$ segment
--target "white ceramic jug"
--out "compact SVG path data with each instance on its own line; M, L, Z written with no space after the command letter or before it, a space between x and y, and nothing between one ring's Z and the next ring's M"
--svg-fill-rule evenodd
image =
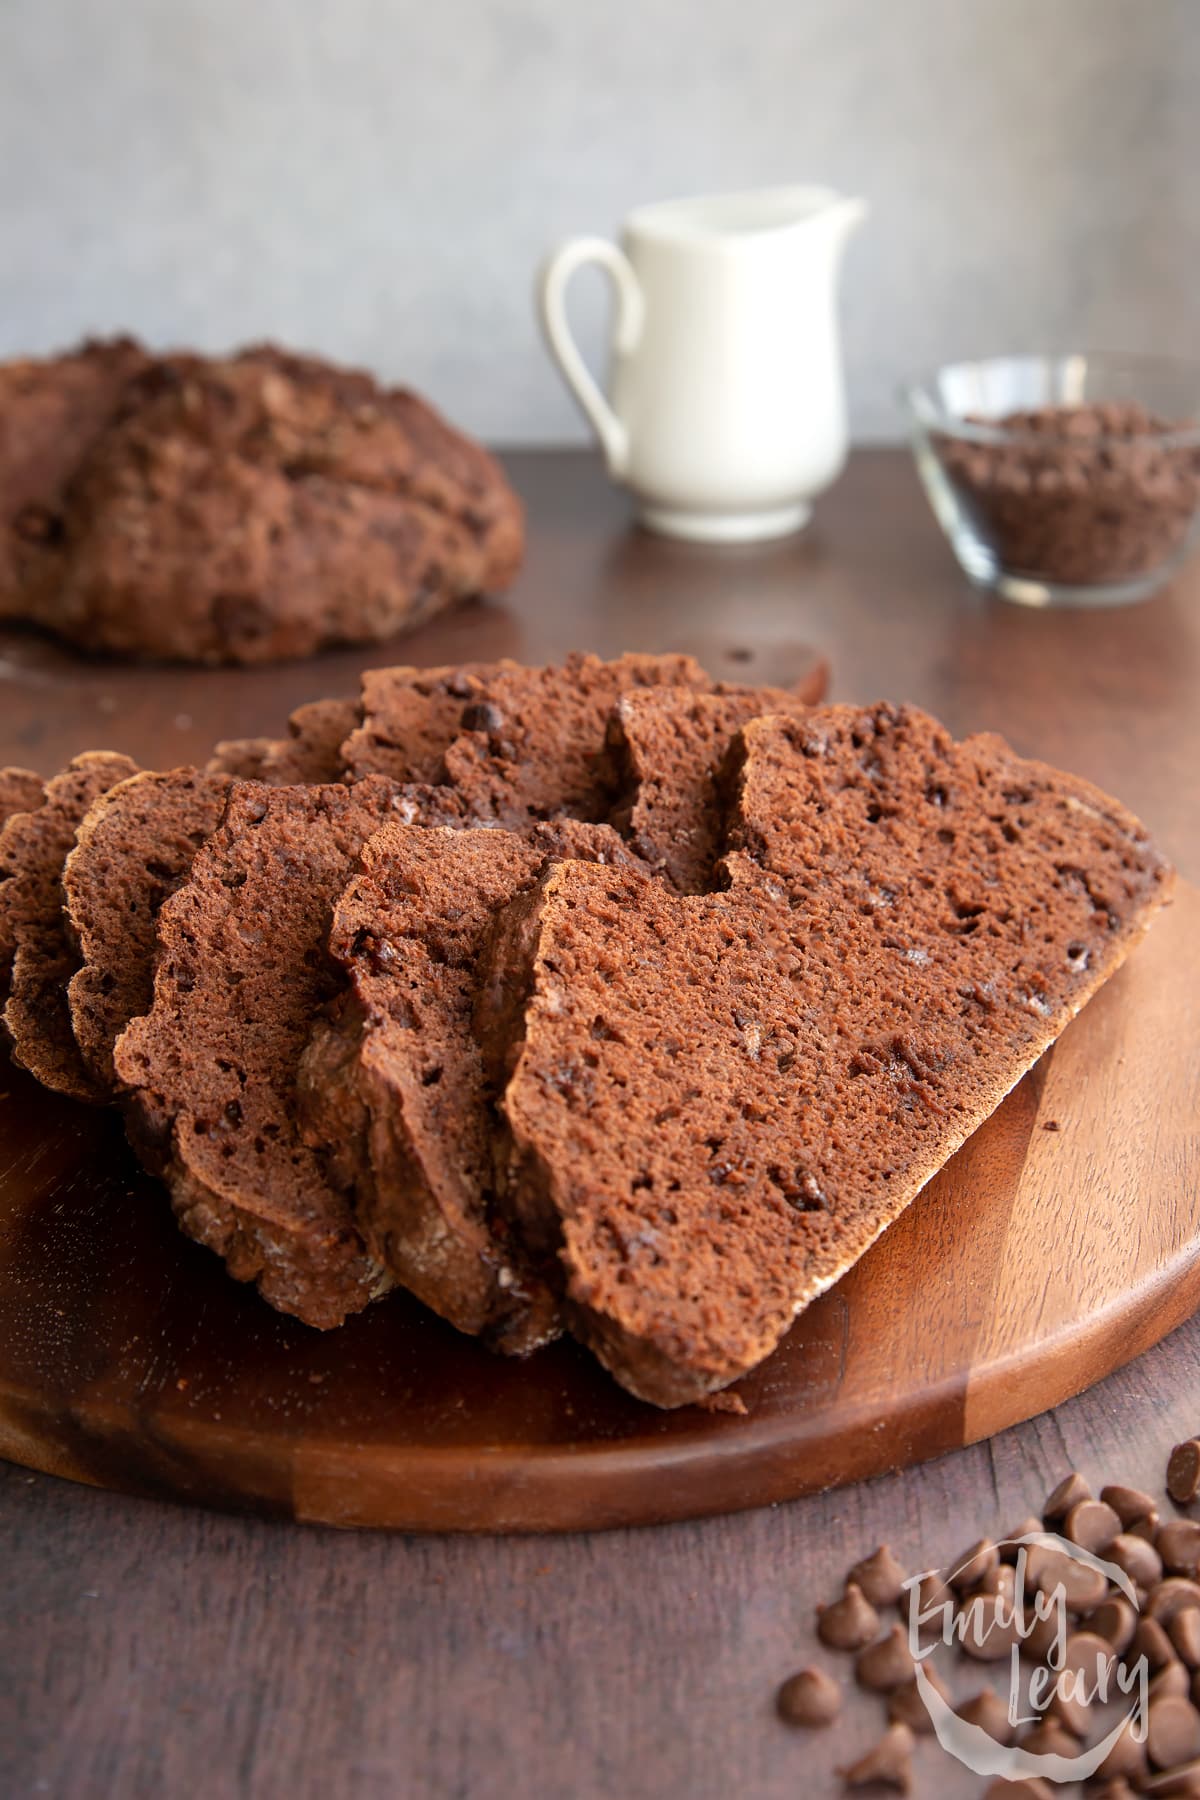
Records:
M835 303L840 254L851 230L865 215L865 204L823 188L790 187L646 205L627 217L620 247L602 238L569 239L548 259L539 278L540 315L551 350L603 447L611 477L632 490L642 522L659 532L708 541L742 541L786 534L807 522L811 498L838 475L846 454L846 425ZM566 290L573 271L591 261L609 271L616 289L610 400L605 397L581 357L566 320Z

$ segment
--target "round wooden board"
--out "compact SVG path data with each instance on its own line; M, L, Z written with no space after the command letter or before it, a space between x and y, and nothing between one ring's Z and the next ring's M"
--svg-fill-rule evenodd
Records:
M690 1408L664 1415L626 1396L573 1344L560 1344L521 1364L492 1357L399 1295L325 1335L275 1314L175 1230L162 1190L136 1170L114 1115L67 1106L4 1067L0 1108L0 1454L34 1468L124 1491L335 1524L433 1530L564 1530L662 1521L765 1504L910 1464L991 1434L1068 1398L1156 1342L1200 1304L1200 894L1184 887L1133 958L861 1263L800 1319L779 1351L739 1388L746 1416Z

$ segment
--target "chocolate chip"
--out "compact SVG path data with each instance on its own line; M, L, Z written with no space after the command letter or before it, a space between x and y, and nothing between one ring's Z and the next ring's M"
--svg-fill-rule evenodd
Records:
M914 1678L914 1664L904 1627L897 1623L884 1637L862 1649L858 1654L855 1667L856 1679L866 1689L879 1692L887 1692L906 1683Z
M1077 1472L1072 1472L1055 1487L1044 1503L1042 1519L1048 1524L1064 1519L1069 1511L1080 1502L1091 1498L1091 1491L1085 1479Z
M1122 1529L1127 1530L1141 1519L1156 1513L1155 1503L1152 1497L1143 1491L1118 1484L1102 1486L1100 1498L1116 1512L1121 1522Z
M1133 1736L1133 1718L1127 1722L1099 1767L1097 1774L1102 1777L1130 1777L1137 1781L1146 1768L1146 1755L1144 1743Z
M1187 1668L1180 1662L1170 1662L1153 1677L1148 1686L1148 1695L1151 1700L1173 1697L1178 1698L1190 1698L1191 1682Z
M1051 1692L1046 1708L1046 1716L1060 1724L1081 1742L1089 1733L1091 1716L1088 1703L1076 1697L1074 1693L1069 1694L1056 1685Z
M1143 1538L1132 1533L1121 1533L1106 1547L1105 1558L1122 1570L1138 1588L1149 1589L1162 1578L1161 1560L1154 1546Z
M1137 1613L1124 1596L1114 1596L1100 1604L1087 1618L1088 1629L1107 1640L1118 1654L1122 1653L1131 1643L1137 1624Z
M850 1572L849 1579L855 1582L869 1602L877 1608L898 1604L904 1595L905 1572L887 1545L882 1545L869 1556L858 1562Z
M934 1572L922 1577L917 1588L917 1600L920 1636L940 1638L945 1634L945 1608L949 1607L952 1618L957 1609L957 1597L940 1575Z
M504 729L506 721L503 711L493 702L486 700L474 700L464 708L461 720L462 729L466 731L477 731L494 736Z
M1014 1540L1039 1535L1045 1530L1040 1519L1031 1516L1011 1530L1000 1542L1000 1552L1001 1560L1006 1563L1015 1563L1022 1549L1027 1547Z
M1148 1595L1144 1609L1145 1616L1158 1621L1166 1626L1175 1613L1190 1607L1200 1606L1200 1585L1184 1577L1170 1577L1159 1582Z
M1144 1659L1150 1671L1154 1673L1178 1659L1164 1625L1152 1618L1141 1617L1138 1622L1125 1660L1128 1665Z
M1178 1444L1171 1450L1167 1466L1166 1487L1170 1497L1178 1506L1185 1506L1191 1503L1200 1491L1200 1439L1190 1439Z
M1194 1577L1200 1569L1200 1522L1188 1519L1171 1519L1160 1525L1155 1534L1154 1542L1164 1567L1170 1574Z
M1018 1639L1017 1629L1009 1600L1001 1594L979 1593L970 1598L962 1608L963 1627L960 1641L963 1653L975 1660L988 1662L1007 1658Z
M1028 1553L1027 1573L1037 1590L1048 1597L1060 1591L1063 1604L1070 1613L1085 1613L1091 1611L1107 1596L1108 1583L1102 1572L1075 1560L1066 1551L1035 1548Z
M1200 1609L1188 1607L1174 1614L1167 1624L1168 1635L1182 1662L1190 1670L1200 1669Z
M984 1800L1054 1800L1054 1791L1047 1782L1035 1777L1020 1777L1012 1779L997 1777L990 1783L985 1791Z
M960 1704L955 1710L961 1719L981 1729L998 1743L1009 1746L1014 1740L1016 1732L1009 1719L1007 1707L996 1692L990 1688L984 1688Z
M1136 1522L1129 1529L1127 1535L1140 1537L1149 1542L1154 1542L1159 1526L1159 1513L1155 1510Z
M1074 1735L1054 1719L1046 1719L1018 1740L1021 1748L1031 1755L1053 1755L1070 1758L1079 1754L1079 1744Z
M911 1756L914 1743L913 1732L901 1722L890 1725L876 1745L856 1762L836 1771L848 1787L864 1786L874 1781L906 1793L911 1792L912 1780Z
M1200 1755L1200 1716L1187 1698L1167 1697L1153 1703L1149 1708L1146 1744L1148 1759L1160 1770L1174 1767Z
M842 1598L827 1606L818 1608L817 1634L821 1642L830 1648L847 1651L860 1649L876 1637L880 1622L877 1614L855 1582L848 1581Z
M1164 1796L1164 1800L1193 1800L1200 1795L1200 1760L1194 1760L1188 1763L1174 1767L1157 1775L1143 1779L1139 1784L1139 1791L1143 1794ZM1103 1800L1111 1800L1107 1794Z
M779 1688L776 1701L777 1712L782 1720L790 1725L811 1729L826 1726L837 1716L841 1707L841 1691L836 1682L824 1671L815 1667L808 1667L788 1678Z
M1100 1556L1121 1532L1122 1522L1114 1509L1103 1501L1088 1500L1077 1503L1066 1515L1063 1526L1063 1535L1071 1542Z
M977 1540L953 1565L949 1578L950 1585L960 1594L968 1593L980 1586L986 1576L999 1566L999 1554L994 1544L988 1538Z
M902 1723L915 1733L928 1734L934 1730L933 1723L920 1688L915 1678L893 1690L888 1697L888 1717L890 1722ZM925 1679L943 1699L948 1699L946 1687L936 1669L927 1662L923 1667Z

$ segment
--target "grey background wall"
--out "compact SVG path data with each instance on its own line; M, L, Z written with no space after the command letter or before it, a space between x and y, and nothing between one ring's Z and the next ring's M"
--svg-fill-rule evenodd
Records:
M268 334L416 382L462 423L497 441L562 440L584 431L539 346L530 305L531 273L548 245L572 231L612 230L631 203L674 194L795 179L826 181L869 198L874 214L847 258L842 307L853 422L860 438L895 435L894 386L904 372L961 352L1082 343L1200 354L1200 0L689 0L116 0L5 0L0 9L0 355L59 346L86 331L135 330L154 342L218 347ZM579 277L582 331L599 346L602 295Z

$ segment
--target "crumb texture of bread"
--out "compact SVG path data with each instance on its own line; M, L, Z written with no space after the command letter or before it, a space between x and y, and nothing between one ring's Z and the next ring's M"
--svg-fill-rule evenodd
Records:
M140 659L210 663L255 663L310 655L330 644L376 641L415 624L458 598L507 587L521 563L523 510L496 461L410 391L382 388L367 375L261 345L224 359L181 354L151 358L133 346L100 346L80 354L0 371L17 398L0 451L5 466L30 446L29 472L7 532L2 610L50 629L87 651Z
M805 703L782 689L723 686L711 694L683 687L640 687L619 696L608 718L607 741L613 796L610 819L648 866L681 893L703 893L711 884L714 864L724 845L726 807L720 779L735 734L746 721L763 713L804 713Z
M481 696L486 683L508 670L519 671L522 665L501 661L420 668L404 665L365 671L361 685L361 720L341 748L345 765L352 779L378 773L402 783L445 784L445 753L459 732L465 707Z
M703 691L713 687L710 678L691 656L627 654L606 662L593 655L572 654L562 665L536 669L507 666L482 681L479 692L463 710L459 731L444 753L445 780L461 794L472 816L522 831L535 821L567 817L596 822L606 821L611 802L605 745L607 716L623 693L643 687L675 686Z
M95 800L109 788L139 772L130 758L112 753L88 753L74 759L67 769L45 785L43 803L34 811L13 816L0 834L0 910L13 948L9 988L3 1019L13 1059L48 1088L80 1100L97 1101L107 1097L82 1058L72 1030L66 987L79 962L67 929L62 883L63 867L79 826Z
M34 810L41 805L44 795L44 784L41 777L32 771L13 766L0 768L0 831L15 814Z
M183 1229L222 1255L235 1278L256 1282L269 1303L321 1329L334 1326L389 1287L390 1279L363 1245L345 1196L327 1181L320 1161L301 1136L296 1117L297 1070L315 1016L342 985L326 947L334 902L348 881L365 840L394 814L395 785L374 777L351 789L339 784L283 788L235 782L220 825L197 854L188 879L160 909L153 1006L122 1033L113 1055L117 1074L130 1092L128 1125L141 1155L163 1170Z
M480 958L496 913L555 856L565 855L628 867L634 859L611 828L568 822L534 827L527 839L498 829L425 829L389 823L364 846L361 865L335 906L330 951L348 974L348 991L314 1030L301 1070L301 1100L310 1139L325 1152L333 1178L354 1192L358 1219L371 1250L402 1284L463 1332L486 1335L495 1347L523 1354L558 1333L558 1308L492 1205L492 1101L472 1025Z
M11 848L6 848L5 832L10 822L37 809L43 802L45 795L44 782L32 772L16 767L0 769L0 1009L7 998L15 949L16 914L12 902L13 890L11 885L15 861L19 860L20 846L27 838L28 823L23 817L7 841Z
M1131 814L1083 782L1018 757L993 736L956 744L934 720L912 709L880 705L753 719L733 743L731 841L722 893L680 897L639 874L569 862L552 866L501 915L480 992L506 1123L503 1201L526 1243L558 1264L569 1324L630 1391L662 1407L684 1404L725 1386L770 1354L797 1312L852 1264L1019 1079L1140 937L1170 888L1170 873Z
M118 1085L113 1063L113 1046L126 1025L151 1007L159 909L187 876L197 851L217 826L228 795L231 778L184 767L167 772L140 773L101 794L82 821L64 866L62 882L70 931L78 950L79 966L68 983L67 997L75 1040L84 1064L95 1081L115 1093Z

